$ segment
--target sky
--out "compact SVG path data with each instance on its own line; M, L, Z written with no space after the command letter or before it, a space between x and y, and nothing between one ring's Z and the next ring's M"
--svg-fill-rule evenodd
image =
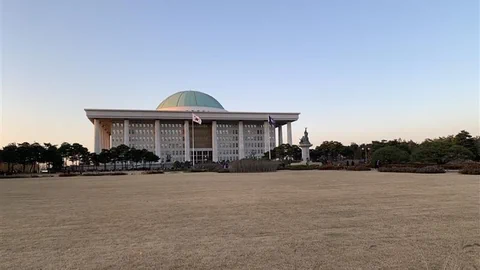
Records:
M296 142L308 126L310 140L315 146L326 140L336 140L346 144L398 138L418 140L455 134L464 129L475 135L479 133L479 2L475 0L418 0L258 1L190 1L52 0L3 0L1 8L1 104L0 145L24 141L45 143L78 142L93 150L93 125L85 116L84 108L139 109L154 109L167 96L180 90L198 90L212 95L229 111L301 112L299 120L293 124L293 137Z

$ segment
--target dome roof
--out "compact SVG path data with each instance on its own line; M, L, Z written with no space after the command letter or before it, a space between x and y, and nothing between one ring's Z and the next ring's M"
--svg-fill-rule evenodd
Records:
M190 91L181 91L174 94L170 96L163 100L157 108L157 110L176 111L226 111L223 107L216 99L209 95L202 92L188 90Z

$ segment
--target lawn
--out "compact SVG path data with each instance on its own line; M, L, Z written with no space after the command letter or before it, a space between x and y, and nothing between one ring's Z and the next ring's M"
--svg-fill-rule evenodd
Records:
M284 171L275 173L246 174L178 173L159 175L146 175L0 180L0 269L257 269L453 269L463 267L480 269L480 218L479 177L451 173L433 175L332 171Z

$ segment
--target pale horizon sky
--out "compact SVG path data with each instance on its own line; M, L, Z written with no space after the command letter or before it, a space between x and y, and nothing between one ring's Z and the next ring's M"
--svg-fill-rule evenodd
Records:
M45 143L78 142L93 150L93 126L85 115L84 108L153 109L165 98L174 92L191 89L211 94L229 111L301 112L300 118L293 126L295 143L302 136L304 127L308 127L311 141L315 146L326 140L336 140L345 144L400 138L419 142L426 138L453 135L464 129L479 136L479 2L475 0L456 1L410 0L386 1L382 0L296 1L147 1L81 0L67 1L3 0L1 8L1 72L0 145L22 141Z

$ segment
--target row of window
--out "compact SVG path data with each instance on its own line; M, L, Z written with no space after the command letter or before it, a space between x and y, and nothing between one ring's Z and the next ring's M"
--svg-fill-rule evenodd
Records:
M218 150L219 156L224 155L237 155L239 154L238 149L228 149L226 150L219 150L219 152Z
M262 148L264 147L264 143L245 143L245 147L248 148Z
M219 161L234 161L239 159L239 157L237 156L220 156L218 157Z
M220 143L219 146L221 148L238 148L238 143Z
M152 141L153 143L154 139L153 137L129 137L129 140L134 141Z
M184 144L182 143L183 144L177 143L173 143L175 144L161 144L161 149L180 149L184 148Z
M154 123L129 123L129 127L138 127L143 128L150 127L154 127ZM160 123L161 128L162 127L183 127L183 123ZM239 126L236 124L227 124L217 123L217 128L235 128ZM263 124L244 124L244 128L263 128ZM115 122L111 124L114 127L123 127L125 123L121 122Z
M221 129L217 129L217 135L223 135L234 134L238 134L238 130L234 129L233 130Z
M263 128L263 124L246 124L245 123L244 128Z

